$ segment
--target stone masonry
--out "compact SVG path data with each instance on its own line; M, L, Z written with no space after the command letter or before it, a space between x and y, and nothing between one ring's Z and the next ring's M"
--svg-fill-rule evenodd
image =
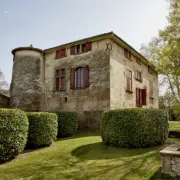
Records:
M168 174L172 176L180 176L180 143L175 143L177 144L174 144L166 148L161 151L160 150L161 160L162 168L162 172Z
M0 108L9 108L10 97L9 99L9 97L2 94L0 94Z

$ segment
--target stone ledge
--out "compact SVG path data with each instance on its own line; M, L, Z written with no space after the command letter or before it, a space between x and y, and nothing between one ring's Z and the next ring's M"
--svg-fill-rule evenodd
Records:
M170 155L168 156L173 156L180 157L180 143L176 143L160 151L160 155L165 156Z

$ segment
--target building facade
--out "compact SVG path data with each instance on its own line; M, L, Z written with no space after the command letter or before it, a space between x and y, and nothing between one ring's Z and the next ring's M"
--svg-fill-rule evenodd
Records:
M94 129L98 128L100 115L104 110L122 108L132 108L136 107L149 108L158 108L158 76L153 66L139 53L124 41L112 32L103 34L80 40L48 49L42 50L31 47L16 48L12 52L14 56L14 61L11 88L11 107L18 108L29 111L78 111L79 125L79 129Z

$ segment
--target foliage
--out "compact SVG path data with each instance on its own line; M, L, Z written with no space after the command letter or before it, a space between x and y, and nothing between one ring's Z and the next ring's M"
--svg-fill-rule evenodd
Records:
M41 112L28 112L27 114L29 122L29 131L28 138L27 147L34 147L47 146L51 144L55 139L56 141L57 133L57 129L58 125L57 120L57 115L53 113Z
M27 151L23 154L15 161L3 165L0 169L0 179L4 180L19 179L28 179L35 180L39 179L44 180L51 180L55 179L60 180L68 179L81 180L89 179L108 180L124 180L122 179L131 180L165 180L165 178L161 178L161 170L159 170L161 165L160 160L159 151L165 147L175 142L175 140L169 139L167 143L163 146L156 146L152 148L130 149L122 148L108 147L103 144L100 136L96 134L92 133L84 133L82 134L78 134L73 137L69 138L62 139L54 143L54 145L49 148L45 148L34 151ZM180 139L176 139L176 142L180 140ZM170 180L169 176L166 180Z
M153 109L141 109L136 108L132 109L127 109L113 110L107 111L102 114L101 121L101 134L103 142L110 145L120 147L142 147L154 145L159 144L163 144L166 139L167 139L168 135L168 119L167 115L163 110Z
M73 112L61 111L56 113L58 117L58 137L66 137L74 135L77 131L78 130L78 126L77 113L72 111Z
M4 77L4 75L2 71L1 70L0 68L0 90L8 89L8 84Z
M179 0L169 0L170 4L170 10L168 18L168 22L169 22L168 26L163 30L159 31L159 33L158 37L154 37L149 44L145 45L143 45L141 49L141 53L149 59L153 60L152 61L155 65L160 74L162 74L161 83L164 86L166 83L171 91L176 103L180 104L180 50L179 52L180 47L180 43L179 39L180 35L180 4Z
M7 161L13 158L23 151L27 140L28 128L28 120L26 115L25 112L21 111L22 110L4 109L0 109L0 161Z

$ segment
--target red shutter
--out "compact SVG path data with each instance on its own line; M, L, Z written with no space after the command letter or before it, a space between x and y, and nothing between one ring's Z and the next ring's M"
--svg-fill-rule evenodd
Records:
M89 86L89 69L88 65L84 67L84 88L90 87Z
M86 51L91 51L92 49L92 43L91 42L87 42L86 45Z
M75 46L72 46L70 50L70 54L73 55L75 54Z
M66 49L61 49L61 54L60 52L61 57L64 57L66 54Z
M60 55L60 50L57 50L56 53L56 57L59 57Z
M70 89L75 89L75 69L71 68L70 82Z
M142 105L146 105L146 97L147 95L146 96L147 92L146 94L147 90L146 89L142 89Z
M139 106L139 88L136 88L136 105Z

